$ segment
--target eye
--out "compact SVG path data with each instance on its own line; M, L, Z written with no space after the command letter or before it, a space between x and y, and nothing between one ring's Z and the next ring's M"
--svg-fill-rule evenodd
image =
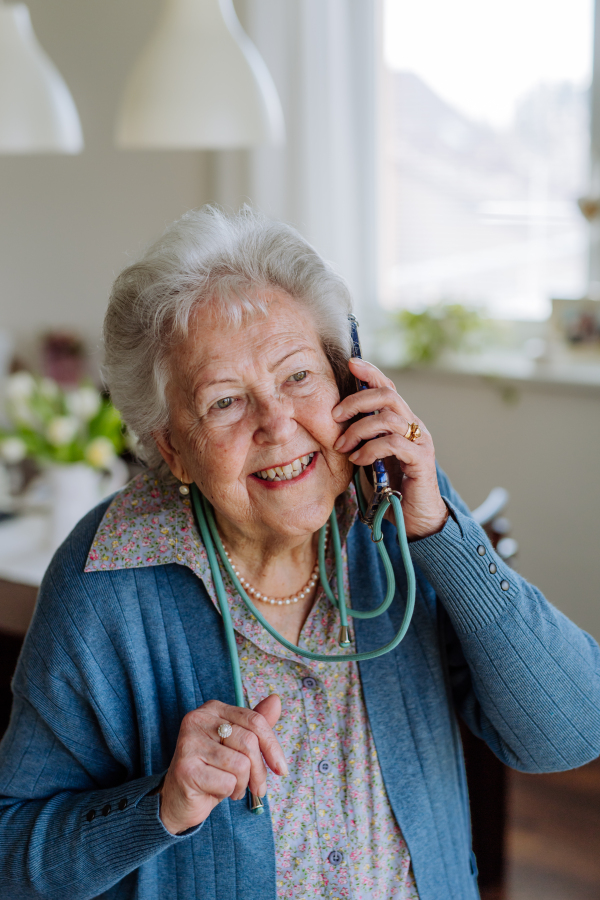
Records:
M219 400L213 405L220 409L225 409L232 405L234 399L230 397L226 397Z
M288 379L288 381L300 382L306 379L307 375L307 371L301 371L291 375Z

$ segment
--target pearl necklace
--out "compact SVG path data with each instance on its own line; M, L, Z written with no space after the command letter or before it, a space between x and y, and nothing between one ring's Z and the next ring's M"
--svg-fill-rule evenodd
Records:
M235 575L246 592L253 599L273 605L289 605L297 602L310 594L317 582L319 573L319 563L317 559L309 579L302 589L293 595L282 598L270 598L253 588L236 567L227 550L223 544L223 549Z

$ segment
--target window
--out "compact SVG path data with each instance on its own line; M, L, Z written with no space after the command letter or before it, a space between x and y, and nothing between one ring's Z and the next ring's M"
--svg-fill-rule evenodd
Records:
M384 61L381 85L382 136L381 145L381 222L380 291L385 308L418 308L438 300L480 305L496 318L546 319L552 297L577 297L585 294L588 274L588 229L575 200L587 191L589 175L589 88L592 68L593 0L505 0L495 3L478 0L384 0Z

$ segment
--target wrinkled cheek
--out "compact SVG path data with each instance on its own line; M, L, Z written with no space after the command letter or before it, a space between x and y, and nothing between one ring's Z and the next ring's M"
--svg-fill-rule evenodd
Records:
M223 493L227 493L232 481L237 486L240 467L231 441L224 438L212 438L209 440L199 441L194 451L194 479L202 492L213 505Z

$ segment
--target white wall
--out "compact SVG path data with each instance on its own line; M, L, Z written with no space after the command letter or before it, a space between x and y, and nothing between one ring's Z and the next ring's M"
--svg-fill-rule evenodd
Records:
M109 289L115 274L151 239L158 235L166 224L184 212L208 199L204 179L208 154L116 151L112 144L113 123L120 93L130 66L152 28L161 0L27 0L37 37L65 77L80 112L86 145L81 156L43 156L21 157L0 156L0 330L11 331L20 347L30 344L34 334L47 327L73 327L87 336L93 345L97 342Z
M516 568L569 617L600 641L600 390L531 384L514 387L501 382L435 372L389 372L411 409L426 423L434 439L438 460L471 509L479 504L493 486L503 486L511 492L507 514L513 525L512 535L521 545ZM508 386L509 402L503 398Z

